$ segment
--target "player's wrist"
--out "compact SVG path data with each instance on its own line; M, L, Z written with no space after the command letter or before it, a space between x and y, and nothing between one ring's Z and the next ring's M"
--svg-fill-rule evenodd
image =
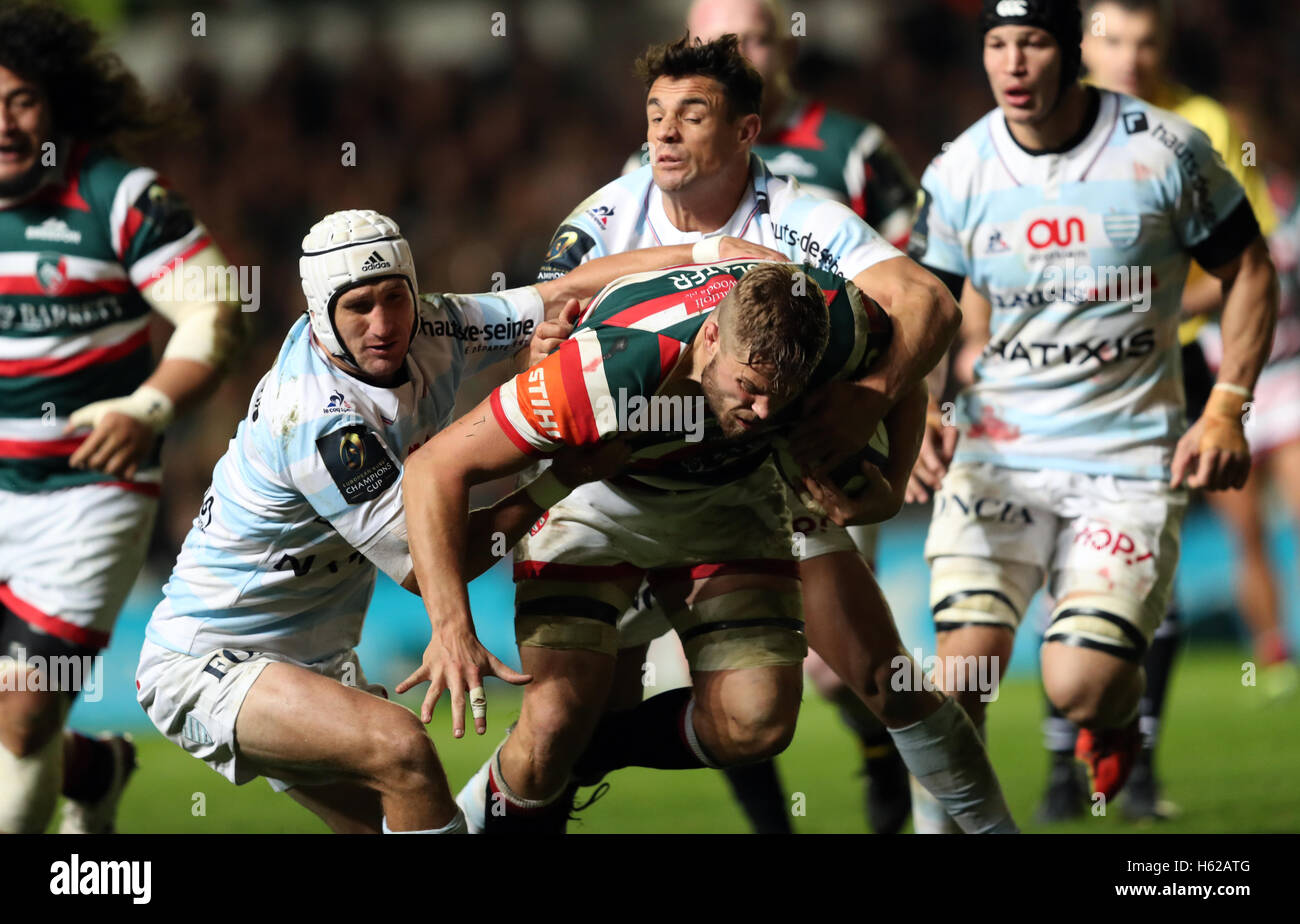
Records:
M1217 383L1212 389L1205 406L1204 415L1234 421L1241 425L1245 413L1253 398L1253 393L1245 387L1229 383Z
M75 427L96 427L109 412L123 414L150 428L156 433L162 433L175 417L175 404L168 395L151 385L142 384L130 395L94 403L72 414L69 422Z
M717 262L720 258L720 250L722 239L721 234L710 237L706 237L695 243L692 248L692 262L697 263L708 263Z

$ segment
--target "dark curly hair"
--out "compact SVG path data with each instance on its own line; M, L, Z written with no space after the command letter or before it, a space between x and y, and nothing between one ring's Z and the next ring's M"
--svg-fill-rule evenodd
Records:
M0 3L0 65L40 87L49 102L55 133L111 147L122 138L146 136L170 124L178 114L173 107L152 104L146 97L136 77L128 71L117 55L99 48L99 36L92 24L48 3Z
M636 71L648 90L660 76L675 78L694 76L708 77L722 85L728 108L728 118L734 121L738 116L760 113L763 89L762 78L740 51L739 40L735 34L725 34L710 42L693 39L688 34L673 42L651 46L636 62Z

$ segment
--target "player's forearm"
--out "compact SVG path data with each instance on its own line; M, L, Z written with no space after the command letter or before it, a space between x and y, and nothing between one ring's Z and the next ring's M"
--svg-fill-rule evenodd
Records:
M939 281L926 273L929 282L919 281L892 299L889 311L894 326L892 342L882 362L858 384L881 393L892 404L925 379L943 360L960 327L961 313L955 301Z
M185 413L211 394L219 385L222 375L221 370L210 365L192 360L163 358L145 384L165 394L171 401L176 415Z
M1261 238L1242 255L1240 267L1228 285L1220 324L1224 351L1217 381L1252 390L1270 354L1278 309L1279 294L1276 272Z
M925 430L927 410L930 398L926 383L922 381L905 394L883 419L889 438L889 461L883 473L901 500L905 492L910 473L917 459Z
M419 451L408 458L403 478L403 499L414 576L435 634L441 627L458 625L472 629L464 563L468 524L468 483L462 475L438 465L437 453Z

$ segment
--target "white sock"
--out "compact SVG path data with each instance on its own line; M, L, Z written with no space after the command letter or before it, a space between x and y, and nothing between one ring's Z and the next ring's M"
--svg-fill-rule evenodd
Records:
M389 826L385 815L382 820L382 830L384 834L466 834L467 830L465 816L458 808L453 818L442 828L405 831L393 831Z
M964 710L952 698L945 698L943 705L925 719L901 729L890 729L898 750L910 772L939 804L944 812L966 833L1016 833L1018 829L1012 819L980 736ZM916 799L914 791L914 816L919 834L923 825L938 820L924 799Z

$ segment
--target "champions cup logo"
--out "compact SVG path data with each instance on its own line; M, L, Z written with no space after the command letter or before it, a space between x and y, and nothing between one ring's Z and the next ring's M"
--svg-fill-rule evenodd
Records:
M345 433L340 442L339 451L340 460L349 471L357 471L364 467L365 461L365 454L363 442L361 436L354 432Z
M556 259L561 255L578 240L578 234L574 231L567 231L557 236L545 258L546 262L552 261Z
M1035 249L1039 250L1054 246L1065 247L1077 242L1086 244L1086 235L1083 221L1077 217L1072 217L1065 220L1055 219L1038 219L1029 225L1026 235L1028 243Z

